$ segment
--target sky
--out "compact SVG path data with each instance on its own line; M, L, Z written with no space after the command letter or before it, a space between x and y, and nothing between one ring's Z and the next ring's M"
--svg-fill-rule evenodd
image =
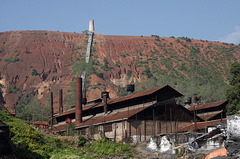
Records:
M157 35L161 37L185 37L202 40L217 41L238 44L240 43L240 0L0 0L0 32L23 30L41 30L83 33L81 32L88 29L89 20L94 20L95 28L95 33L106 35L146 36Z

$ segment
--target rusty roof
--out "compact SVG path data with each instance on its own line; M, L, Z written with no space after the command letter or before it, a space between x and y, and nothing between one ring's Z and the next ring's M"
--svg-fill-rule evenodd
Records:
M216 123L222 122L220 121L225 122L226 122L227 119L225 118L221 120L222 119L219 119L210 121L202 122L197 122L196 125L196 130L199 130L204 129L210 126L214 126L218 124ZM186 132L190 131L195 130L195 124L193 123L186 125L182 127L175 131L178 132Z
M132 95L120 97L115 99L111 99L107 101L108 106L109 105L125 101L141 97L145 96L150 95L164 88L166 88L174 90L175 92L176 97L178 97L183 96L183 95L168 85L164 85L164 86L159 87L148 90L143 91L132 94ZM104 105L104 103L100 102L96 103L94 103L94 104L83 107L83 111L94 108L99 107L103 107ZM56 114L55 117L63 116L68 114L75 113L75 107L74 109L66 111L60 114Z
M200 105L192 106L187 109L190 111L194 111L194 108L196 110L200 110L209 108L221 106L223 104L227 104L227 100L222 100L220 101L214 102Z
M68 110L60 114L56 114L53 116L57 117L66 115L70 114L75 113L75 108ZM101 103L103 102L97 102L99 103L95 103L88 106L82 108L83 111L93 108L97 105L103 104Z
M26 123L26 124L30 124L41 125L47 126L48 124L48 122L46 121L34 121L34 123L32 122L26 121L22 121Z
M105 115L97 116L92 116L87 119L84 119L84 121L76 126L76 128L80 128L85 127L91 125L97 125L99 124L112 122L116 121L123 120L127 119L136 114L151 106L151 105L147 106L146 106L133 109L127 110L120 112L120 111L115 113L111 113L104 116ZM58 125L54 126L53 132L54 131L64 131L66 128L66 124L61 124L63 125ZM73 123L75 123L74 121Z
M216 111L204 113L197 114L197 116L198 116L204 120L206 121L210 119L223 112L223 110L218 110L220 111Z

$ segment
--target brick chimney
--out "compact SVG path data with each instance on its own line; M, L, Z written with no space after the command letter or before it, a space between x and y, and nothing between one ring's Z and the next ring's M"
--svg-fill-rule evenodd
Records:
M59 91L59 114L63 113L63 92L61 88Z
M50 118L51 116L50 123L51 127L53 124L53 92L51 92L51 105Z
M128 95L132 95L135 90L134 84L127 84L127 91Z
M107 98L109 98L109 92L105 91L103 93L102 91L101 97L103 98L104 106L104 113L106 114L108 110L107 105Z
M76 92L75 97L75 111L76 109L75 114L76 124L78 124L82 122L82 78L76 78L75 82L76 82L75 88Z

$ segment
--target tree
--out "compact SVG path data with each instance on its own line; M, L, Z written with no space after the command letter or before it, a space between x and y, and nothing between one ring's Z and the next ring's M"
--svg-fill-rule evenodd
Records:
M240 110L240 63L235 62L235 63L232 64L230 71L231 77L232 75L230 83L231 87L231 88L227 90L226 95L227 99L229 103L227 107L227 114L229 115L238 113Z
M37 70L33 69L31 75L34 76L38 75Z
M150 69L149 66L146 65L145 68L145 70L141 73L147 76L148 78L152 77L152 74Z

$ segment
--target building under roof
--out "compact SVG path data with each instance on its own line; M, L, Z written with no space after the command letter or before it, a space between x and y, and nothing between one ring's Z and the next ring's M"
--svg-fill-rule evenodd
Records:
M196 122L196 124L193 123L189 124L186 125L182 127L175 131L178 133L181 132L190 132L195 131L202 132L207 131L205 130L209 127L213 127L217 125L217 124L221 122L225 122L225 124L227 120L225 117L224 119L220 119L208 121L202 122Z
M182 106L177 104L176 103L175 99L183 95L168 85L160 87L136 93L115 99L99 101L95 103L83 107L80 114L82 122L78 123L74 117L79 114L76 113L76 108L54 115L53 120L53 131L60 133L65 133L67 125L66 119L71 119L79 133L91 136L96 139L99 138L99 131L102 131L107 138L111 138L118 141L121 140L133 140L142 141L149 140L151 136L161 134L175 132L179 128L194 121L193 113ZM198 121L202 121L202 118L197 117Z
M206 121L221 119L226 118L226 106L228 103L228 101L226 100L222 100L220 101L214 102L205 104L192 106L188 108L189 111L194 112L201 118Z

